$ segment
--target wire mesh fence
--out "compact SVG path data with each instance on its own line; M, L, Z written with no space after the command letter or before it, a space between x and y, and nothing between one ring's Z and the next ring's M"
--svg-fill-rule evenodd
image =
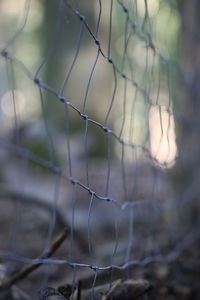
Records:
M149 274L157 269L159 280L169 273L166 266L173 265L176 279L181 277L178 262L182 254L199 240L198 176L199 143L198 138L198 72L198 40L195 34L195 25L190 22L195 12L188 9L187 5L174 1L149 0L133 1L118 0L72 1L68 0L52 1L1 1L1 49L0 156L1 165L0 218L1 225L0 274L1 299L66 299L133 299L140 296L144 299L162 299L147 293L153 280ZM186 46L192 32L196 38L192 45L193 57Z

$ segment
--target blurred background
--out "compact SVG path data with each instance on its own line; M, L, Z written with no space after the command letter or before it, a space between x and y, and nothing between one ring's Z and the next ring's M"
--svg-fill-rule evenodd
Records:
M11 276L20 269L23 261L16 261L18 256L35 258L47 247L64 225L70 224L71 236L60 251L60 258L87 264L104 265L129 263L132 259L140 260L150 255L167 254L190 232L198 232L199 222L198 185L200 152L199 133L200 59L199 50L198 13L200 6L198 0L186 1L170 0L89 0L85 1L23 0L0 0L0 47L2 51L0 62L0 189L2 233L1 237L2 251L14 251L14 260L2 261L2 276ZM43 266L43 272L37 274L34 288L38 289L50 282L55 283L72 280L73 274L68 266L55 264L50 267ZM29 294L32 284L30 280L20 286ZM86 270L80 277L86 278L92 272ZM64 268L69 268L65 273L69 275L68 279L62 277ZM38 240L33 246L32 239Z
M125 80L116 72L116 84L112 66L100 55L95 66L88 92L86 92L90 75L97 55L98 49L86 30L81 28L81 24L75 14L63 3L63 8L59 8L60 3L56 1L32 1L30 4L20 0L17 4L12 1L1 1L1 49L5 46L13 35L13 29L21 26L23 19L27 18L25 26L18 36L11 41L11 50L14 57L25 65L28 70L34 75L37 71L46 84L69 99L77 108L81 110L85 101L85 113L102 124L107 124L118 136L122 130L121 136L126 143L147 147L160 164L172 165L177 155L176 135L174 123L173 98L173 89L168 87L173 84L177 71L175 65L169 65L170 60L175 62L180 55L180 40L181 32L179 11L173 7L171 2L154 0L148 1L147 16L145 10L145 1L125 1L113 3L111 32L109 33L110 23L110 1L101 4L101 17L97 37L101 42L102 51L111 57L121 73L125 73L130 80ZM13 126L14 113L11 88L15 90L16 110L19 128L25 126L34 132L42 131L42 110L37 87L20 69L18 65L13 65L14 87L8 87L12 84L6 78L6 63L2 58L1 63L1 128L4 132ZM50 125L62 135L64 130L63 105L59 104L51 94L44 91L44 98L48 100L48 117ZM78 4L93 32L97 26L100 10L98 1L87 1ZM89 138L93 139L89 152L90 157L105 157L107 153L99 133L90 132ZM72 141L76 142L85 125L79 116L72 116L71 121ZM115 157L121 157L120 144L116 141L113 146ZM66 155L66 148L56 147L56 154L61 157ZM69 77L69 71L75 56L78 56ZM131 160L132 150L128 151L125 160ZM128 8L128 21L122 5ZM125 105L125 121L123 118L123 101ZM44 147L38 145L38 151L44 152ZM113 97L114 99L112 109L108 112ZM162 118L163 127L161 130L160 117ZM91 131L95 131L96 127L91 125ZM33 145L27 145L31 147L37 147L35 141ZM156 48L150 47L151 41ZM77 153L79 159L82 154Z

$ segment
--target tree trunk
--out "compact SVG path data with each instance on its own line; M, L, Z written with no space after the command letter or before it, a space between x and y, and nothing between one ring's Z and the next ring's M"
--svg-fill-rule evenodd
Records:
M200 30L200 19L199 15L200 9L200 0L186 0L181 3L180 9L182 21L182 42L181 59L180 63L182 76L179 82L178 91L174 102L175 114L177 118L176 123L177 136L178 156L177 164L172 172L173 174L172 179L176 192L183 196L187 195L190 204L195 208L195 212L198 206L197 201L200 190L200 183L198 183L198 178L200 174ZM194 216L194 209L190 218Z

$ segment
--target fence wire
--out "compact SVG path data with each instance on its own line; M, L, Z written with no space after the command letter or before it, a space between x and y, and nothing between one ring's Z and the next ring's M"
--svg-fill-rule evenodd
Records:
M142 1L114 0L76 1L64 0L44 2L27 0L18 3L2 1L2 19L1 58L1 97L0 128L1 192L1 238L0 261L2 277L0 284L1 293L6 293L5 300L12 288L19 288L20 299L47 299L52 295L68 299L55 288L61 285L71 284L71 299L75 299L80 281L84 290L90 290L84 299L97 299L96 286L108 284L105 294L109 293L116 278L128 279L145 273L145 269L154 264L172 264L199 238L199 223L190 221L196 208L195 199L198 188L198 169L190 185L183 185L177 193L172 170L177 170L181 156L178 142L179 126L185 117L176 108L177 89L181 89L179 80L184 77L178 52L181 23L180 11L175 1Z

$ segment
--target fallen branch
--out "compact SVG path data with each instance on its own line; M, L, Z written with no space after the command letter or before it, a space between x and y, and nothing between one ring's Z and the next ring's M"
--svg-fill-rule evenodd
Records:
M83 290L82 300L87 300L91 299L92 294L94 298L96 300L122 300L120 299L126 300L139 299L138 297L142 296L143 295L149 290L151 286L149 282L147 280L143 279L139 279L135 280L131 279L126 280L118 279L120 280L112 281L112 285L109 284L109 283L101 285L96 287L95 286L93 290L90 288L86 290Z
M13 284L15 284L27 276L35 270L42 265L42 263L38 263L36 264L30 265L23 268L6 281L0 286L0 291L10 288ZM37 258L39 260L48 258L52 256L55 252L58 249L69 234L70 233L68 228L65 228L55 239L50 246L46 253L42 255Z

